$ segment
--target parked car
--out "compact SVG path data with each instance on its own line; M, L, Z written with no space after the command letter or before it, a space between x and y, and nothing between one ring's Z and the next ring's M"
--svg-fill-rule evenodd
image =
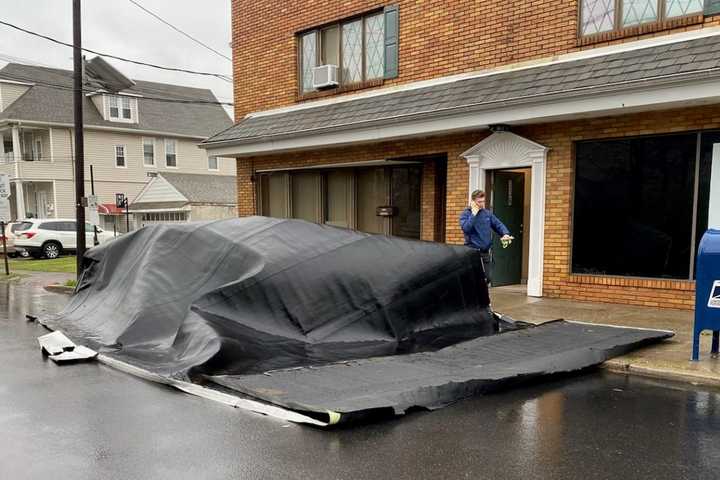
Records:
M18 232L26 229L32 226L32 222L16 221L14 222L10 222L5 225L5 230L4 234L7 251L9 257L24 256L28 256L28 252L24 249L16 245L15 242ZM0 234L0 253L2 253L2 237Z
M56 258L64 253L76 250L76 223L74 219L28 219L22 223L31 223L30 227L16 231L15 247L25 249L34 257ZM114 238L113 233L105 231L98 226L98 243L104 243ZM86 245L91 248L94 244L93 225L86 222Z

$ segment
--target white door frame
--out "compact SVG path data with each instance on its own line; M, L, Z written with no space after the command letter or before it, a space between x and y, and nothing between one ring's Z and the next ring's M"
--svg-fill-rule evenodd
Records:
M486 171L494 169L510 169L531 167L531 191L530 230L527 295L541 298L543 290L543 271L546 163L548 148L511 132L495 132L461 155L469 164L469 179L468 200L472 191L485 189Z

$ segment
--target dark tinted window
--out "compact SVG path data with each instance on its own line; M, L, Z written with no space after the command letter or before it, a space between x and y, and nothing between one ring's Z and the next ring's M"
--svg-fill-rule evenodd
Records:
M61 227L63 223L64 222L43 222L45 223L40 224L38 228L43 230L58 231L62 229Z
M13 223L11 226L11 232L15 233L15 232L27 230L31 227L32 227L32 223L30 222L16 222L18 223Z
M576 144L575 193L574 204L572 254L572 269L574 273L584 273L684 279L689 278L693 200L697 135L693 134L674 135L603 141L580 142Z
M60 230L68 232L74 232L76 229L76 222L72 221L73 222L62 222Z

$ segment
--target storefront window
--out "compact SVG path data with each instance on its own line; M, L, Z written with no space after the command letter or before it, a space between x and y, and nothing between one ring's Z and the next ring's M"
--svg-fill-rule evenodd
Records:
M259 213L266 216L295 218L341 227L354 229L368 233L389 234L410 238L420 238L422 182L422 165L408 166L349 168L260 173L258 188ZM378 214L378 207L384 207L384 214Z
M711 171L713 148L715 144L720 144L720 131L703 132L701 136L701 143L698 174L698 204L696 226L695 253L703 236L708 227L708 221Z
M693 250L693 215L698 137L696 133L612 140L588 141L576 143L575 195L573 216L572 273L680 279L691 278L691 259Z

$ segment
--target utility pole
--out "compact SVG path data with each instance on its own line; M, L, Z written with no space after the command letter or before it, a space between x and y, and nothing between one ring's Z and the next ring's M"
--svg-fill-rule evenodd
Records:
M75 143L75 184L76 218L77 274L79 280L82 268L82 259L86 249L85 220L84 158L83 105L84 101L83 88L83 65L81 23L81 0L73 0L73 44L74 76L74 121Z

